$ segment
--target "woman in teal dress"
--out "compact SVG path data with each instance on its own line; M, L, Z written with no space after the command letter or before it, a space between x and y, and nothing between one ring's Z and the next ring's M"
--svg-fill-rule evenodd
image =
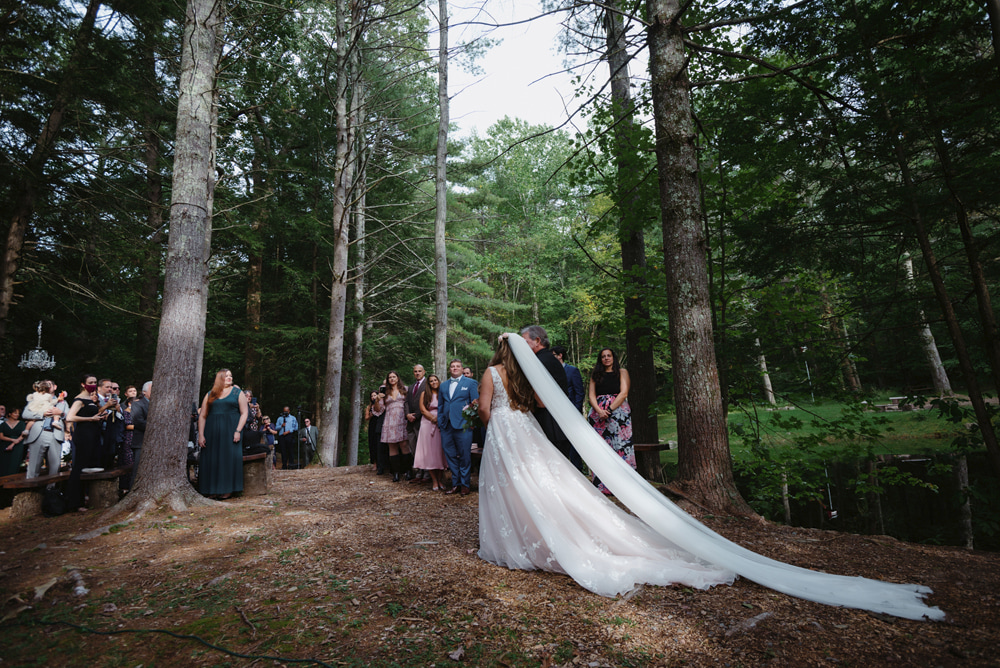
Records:
M199 443L201 450L199 465L199 492L212 498L227 499L234 493L243 491L242 445L241 440L242 430L248 418L248 402L245 394L233 382L232 373L227 369L222 369L216 375L212 390L205 396L199 415Z
M6 415L4 420L0 422L0 475L4 476L19 473L21 464L25 459L25 447L24 443L26 423L20 419L20 409L13 408Z

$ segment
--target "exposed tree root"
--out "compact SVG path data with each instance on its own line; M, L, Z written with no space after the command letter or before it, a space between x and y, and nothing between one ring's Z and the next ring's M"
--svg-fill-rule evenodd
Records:
M157 486L150 489L135 489L101 516L101 521L110 521L117 517L129 514L121 523L127 523L135 521L143 517L146 513L159 507L165 505L175 512L184 512L193 507L214 506L217 502L203 496L184 480L183 484L167 486Z

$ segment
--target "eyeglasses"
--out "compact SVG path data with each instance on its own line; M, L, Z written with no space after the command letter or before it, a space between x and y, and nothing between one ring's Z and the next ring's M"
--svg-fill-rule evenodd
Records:
M110 389L112 389L112 391L119 391L120 388L118 386L114 386Z

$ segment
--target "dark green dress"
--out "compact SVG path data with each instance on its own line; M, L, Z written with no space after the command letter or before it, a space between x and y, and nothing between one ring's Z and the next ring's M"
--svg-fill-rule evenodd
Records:
M216 400L211 404L205 423L205 438L206 446L201 450L199 465L199 491L204 495L222 495L243 491L242 442L232 442L240 419L239 397L241 393L239 387L233 386L228 396Z
M12 449L8 452L6 448L12 444L8 441L0 441L0 476L4 476L14 474L20 472L20 466L25 458L25 445L23 439L21 442L14 444ZM19 420L12 429L6 420L0 420L0 433L9 438L16 438L21 435L26 425L25 421Z

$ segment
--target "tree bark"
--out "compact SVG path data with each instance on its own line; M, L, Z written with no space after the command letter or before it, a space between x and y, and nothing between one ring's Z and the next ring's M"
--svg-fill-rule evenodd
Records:
M348 56L348 49L355 31L353 22L348 15L348 0L336 0L336 91L335 95L336 133L332 227L333 231L333 260L331 290L331 307L328 339L324 397L321 412L319 453L321 465L328 467L337 466L339 458L340 408L348 277L348 255L351 208L347 200L352 188L354 162L351 158L351 131L348 107L352 69Z
M212 503L194 491L186 477L186 448L192 399L197 400L205 331L209 258L215 178L215 126L217 117L216 72L222 52L225 4L223 0L189 0L186 12L180 77L169 241L167 253L162 317L160 324L146 441L131 494L109 512L117 513L135 509L141 513L163 500L177 512L192 504Z
M612 0L604 15L604 22L614 118L613 128L617 166L615 202L620 212L619 234L622 257L626 352L633 391L629 395L634 443L657 443L659 439L657 417L650 412L657 384L654 356L652 346L653 335L646 295L648 288L644 275L646 268L646 252L644 238L644 224L639 209L636 172L639 148L635 141L634 104L631 97L627 45L623 19L616 0ZM659 451L636 452L637 470L646 479L660 480L661 474Z
M36 141L31 155L24 166L21 179L13 188L14 195L11 219L4 245L0 270L0 343L5 339L10 308L14 300L15 280L18 269L25 236L41 189L44 183L44 168L50 156L67 110L76 99L79 91L79 72L83 67L87 50L93 37L96 18L101 4L101 0L91 0L77 33L73 50L56 93L51 111Z
M938 396L954 396L946 370L943 365L934 335L924 313L923 309L918 306L917 311L918 321L920 325L918 336L921 342L921 346L930 371L933 385ZM907 252L903 257L904 269L906 274L908 289L911 294L916 294L916 286L912 258Z
M755 341L755 345L758 351L758 366L761 378L762 387L765 399L770 405L775 405L776 401L766 363L766 359L760 344L759 337Z
M701 224L701 203L698 186L695 136L678 0L647 0L650 60L667 294L679 448L679 484L689 496L712 511L748 515L754 514L737 490L732 472L727 431L713 341L705 239Z
M435 288L434 373L443 378L447 378L448 280L446 237L447 201L447 173L446 166L449 117L448 80L448 7L447 0L438 0L439 15L438 20L439 36L438 84L439 122L437 139L435 189L436 206L434 235L435 271Z
M359 160L362 165L359 170L358 181L360 193L354 214L356 247L356 266L354 284L354 309L357 320L353 335L353 367L352 382L349 403L351 407L349 427L347 433L347 466L356 466L358 461L360 429L364 411L362 406L363 350L365 315L365 242L366 214L365 205L366 171L363 165L363 161Z

